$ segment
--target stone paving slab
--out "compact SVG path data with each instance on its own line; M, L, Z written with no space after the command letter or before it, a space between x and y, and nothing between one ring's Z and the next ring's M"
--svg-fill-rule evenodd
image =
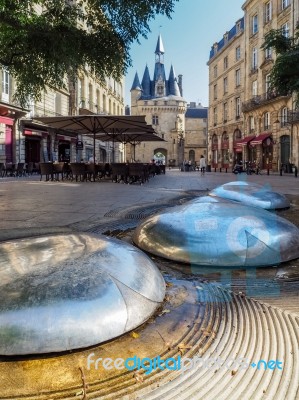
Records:
M217 173L213 172L207 173L203 177L197 172L182 172L176 169L166 170L166 175L160 175L156 176L143 185L136 184L128 185L109 181L99 182L72 182L68 181L52 182L40 181L38 176L19 178L0 178L0 207L1 211L0 230L17 228L66 226L86 220L101 219L108 213L114 210L134 206L140 206L151 203L156 204L169 201L188 192L208 191L223 183L241 179L269 186L274 190L286 194L299 195L299 179L292 175L286 174L282 177L278 175L237 175L227 172Z

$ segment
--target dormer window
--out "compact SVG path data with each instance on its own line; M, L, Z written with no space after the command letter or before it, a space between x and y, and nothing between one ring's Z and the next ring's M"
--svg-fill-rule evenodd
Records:
M226 32L223 37L224 37L224 43L226 44L228 41L228 32Z
M157 94L162 96L164 92L164 87L162 85L158 85L157 88Z

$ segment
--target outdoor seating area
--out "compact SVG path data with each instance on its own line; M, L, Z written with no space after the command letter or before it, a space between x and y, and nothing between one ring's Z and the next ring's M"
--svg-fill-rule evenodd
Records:
M40 170L40 168L39 163L32 163L34 162L26 163L21 162L17 163L13 163L10 162L6 163L0 163L0 177L19 177L31 175L35 173L38 174Z
M122 183L131 184L135 183L142 184L149 181L149 178L161 174L165 174L165 166L140 163L77 163L71 163L61 162L57 163L48 162L46 163L40 163L40 180L53 181L66 180L80 182L88 181L93 182L97 181L110 180L116 183Z

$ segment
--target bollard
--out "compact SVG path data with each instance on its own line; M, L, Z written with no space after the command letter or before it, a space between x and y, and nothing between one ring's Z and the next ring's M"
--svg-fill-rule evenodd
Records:
M222 168L220 168L220 174L222 172Z
M216 171L216 166L214 171L215 173Z
M282 176L283 169L281 167L280 170L280 176Z
M267 168L267 175L269 175L269 168Z
M298 171L298 169L295 165L295 172L294 170L295 176L296 177L297 177Z
M227 167L225 172L227 173Z

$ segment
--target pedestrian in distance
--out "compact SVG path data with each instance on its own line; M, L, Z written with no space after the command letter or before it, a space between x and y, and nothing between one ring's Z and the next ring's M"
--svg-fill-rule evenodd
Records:
M206 161L204 156L202 154L200 160L199 165L202 177L205 173L206 165Z

